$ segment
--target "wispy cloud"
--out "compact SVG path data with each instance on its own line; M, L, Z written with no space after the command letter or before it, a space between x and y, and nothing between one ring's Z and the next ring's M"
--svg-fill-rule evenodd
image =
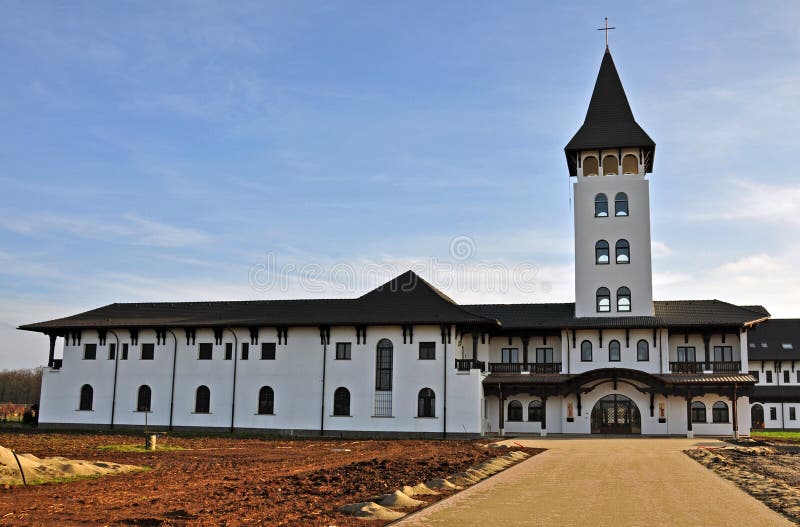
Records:
M800 224L800 185L782 185L739 180L733 182L731 187L716 198L723 206L712 207L690 215L693 219L700 220L749 221L753 220L767 222L775 222L794 225Z

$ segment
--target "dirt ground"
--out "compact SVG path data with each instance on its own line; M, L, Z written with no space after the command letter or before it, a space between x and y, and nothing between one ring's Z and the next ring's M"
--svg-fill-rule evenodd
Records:
M734 447L715 449L686 451L688 455L723 477L732 481L738 486L773 509L779 512L794 522L800 524L800 445L773 440L765 441L742 440Z
M0 489L0 525L232 525L317 526L379 526L386 522L360 520L335 512L339 506L393 491L403 485L410 485L458 472L497 455L497 450L477 441L399 440L281 440L252 437L190 437L168 436L161 442L186 449L152 453L131 453L97 450L99 446L140 442L143 436L90 433L84 434L0 433L0 445L42 457L61 456L75 459L100 460L152 467L147 472L28 487L14 486ZM430 502L443 496L427 497ZM540 451L527 449L532 455Z

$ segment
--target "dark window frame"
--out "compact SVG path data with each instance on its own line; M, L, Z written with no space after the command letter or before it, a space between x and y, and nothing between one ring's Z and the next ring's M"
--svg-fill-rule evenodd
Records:
M436 343L433 341L424 341L419 343L418 360L436 360Z
M770 407L769 410L770 420L777 420L777 408L773 406L774 407Z
M605 218L609 216L608 201L607 195L604 193L600 193L595 196L594 201L594 216L600 218Z
M210 414L210 389L205 385L201 385L196 389L195 400L195 409L194 413L199 414Z
M796 409L794 406L790 406L792 407L789 407L789 420L793 421L796 420Z
M615 204L614 211L615 209L615 217L630 217L629 202L627 194L623 192L618 192L615 196L614 204Z
M501 363L508 364L516 364L520 363L519 358L519 348L515 347L502 347L501 350Z
M85 384L81 386L79 394L79 404L78 411L93 411L93 387L89 384Z
M115 360L116 358L116 343L109 343L108 348L108 360Z
M152 392L151 388L147 385L140 385L137 391L137 401L136 412L151 412L152 402Z
M784 370L783 373L783 380L784 384L788 384L791 382L790 377L790 371L788 370Z
M677 346L676 351L678 362L685 363L697 362L696 359L696 346ZM691 360L688 359L691 354ZM683 354L683 358L681 358L681 354Z
M626 286L622 286L617 289L616 295L617 299L617 312L623 312L628 313L632 311L632 297L631 290ZM627 306L621 305L621 300L625 300L623 299L627 299Z
M765 382L768 383L772 383L773 381L773 373L771 370L767 370L765 373Z
M276 343L272 342L265 342L261 344L261 349L260 360L276 360L277 353L276 352L277 348Z
M523 408L521 402L517 400L513 400L508 402L507 409L507 422L523 422Z
M610 265L610 248L609 243L605 240L601 239L596 242L595 247L595 265ZM605 256L605 261L600 260Z
M550 347L537 347L535 350L536 363L546 364L550 364L554 363L554 348Z
M531 400L528 406L528 422L537 422L541 423L543 420L543 404L541 400Z
M344 387L339 387L334 391L333 402L333 416L350 416L350 391Z
M233 358L233 343L228 342L225 345L224 360L232 360Z
M120 360L128 360L129 347L129 343L123 343L122 346L122 351L121 355Z
M393 386L393 343L388 339L383 338L379 341L376 347L375 382L375 391L391 391Z
M151 343L143 343L140 348L140 360L154 360L155 356L155 344Z
M707 421L706 406L703 402L699 401L694 401L691 405L691 423L706 423Z
M605 287L599 287L596 292L596 311L599 313L604 313L611 312L611 294L609 289ZM607 301L607 306L604 308L602 304L604 300Z
M274 389L271 387L266 385L259 388L257 414L260 415L274 415Z
M615 263L621 265L625 265L630 264L631 259L630 254L630 243L625 239L619 239L615 244ZM628 261L620 261L620 256L626 256Z
M723 401L716 401L712 406L712 423L730 423L729 409L728 405Z
M97 344L91 343L84 344L83 356L83 360L96 360L97 354Z
M213 360L213 343L198 343L198 360L210 361Z
M424 418L431 418L435 417L435 392L430 388L427 387L422 389L418 393L418 412L417 417Z
M609 362L621 362L621 346L619 340L614 339L609 341L608 345L609 355ZM614 347L616 352L616 358L613 358L612 353L614 351Z
M733 347L729 345L719 345L713 347L713 358L714 362L733 362ZM723 357L720 359L717 357L719 356Z
M337 342L335 349L335 360L351 360L352 354L352 342Z
M581 343L581 362L592 362L593 358L593 349L592 351L593 346L590 340L583 340Z
M640 339L637 343L637 361L642 362L649 361L649 342L645 339Z
M245 342L243 342L241 346L241 360L249 360L249 343Z

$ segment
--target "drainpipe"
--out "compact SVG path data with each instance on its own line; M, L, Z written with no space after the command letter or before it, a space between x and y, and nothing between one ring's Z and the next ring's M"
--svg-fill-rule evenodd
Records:
M236 334L233 330L229 328L225 328L233 335L234 339L233 360L234 360L233 377L233 381L231 411L231 419L230 432L234 432L235 406L236 389L237 371L237 367L238 359L237 361L238 338Z
M320 436L323 436L324 432L324 418L325 412L324 407L325 395L326 373L327 346L329 338L329 334L324 327L320 327L320 336L323 349L322 378L321 412L320 419Z
M169 430L173 431L174 399L175 385L176 373L177 351L177 336L169 329L164 330L169 333L173 337L174 343L172 373L171 389L170 402L169 425Z
M113 334L116 340L115 360L114 373L113 385L112 392L112 403L110 425L110 429L113 430L114 428L115 413L116 393L118 373L119 355L121 352L119 338L117 334L112 330L108 330L109 333Z
M443 357L443 438L447 438L447 360L447 338L450 332L450 326L443 326L442 329Z

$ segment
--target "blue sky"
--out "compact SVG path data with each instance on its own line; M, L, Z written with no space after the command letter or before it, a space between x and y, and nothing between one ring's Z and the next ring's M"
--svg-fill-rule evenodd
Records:
M0 141L0 368L28 367L46 362L47 338L14 330L20 324L63 316L113 302L136 301L354 296L392 272L414 267L460 302L547 302L573 300L572 215L563 147L582 122L603 50L602 19L610 17L612 52L637 119L658 144L651 189L655 297L660 298L719 298L734 302L763 304L778 316L799 316L800 279L794 265L799 260L800 188L794 160L800 134L800 35L797 3L677 2L641 3L605 2L194 2L6 3L0 9L1 114ZM493 279L486 266L527 269L525 288ZM284 280L267 287L259 277L269 260ZM451 241L468 236L469 259L452 257Z

